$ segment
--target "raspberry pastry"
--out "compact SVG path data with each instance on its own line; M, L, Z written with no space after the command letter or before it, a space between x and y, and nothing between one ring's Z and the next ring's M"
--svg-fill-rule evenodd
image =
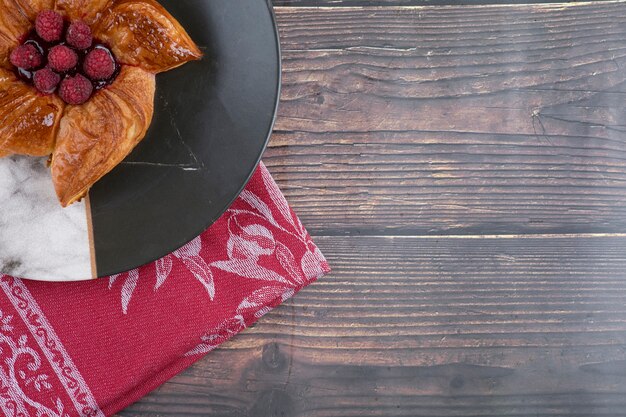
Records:
M16 154L39 156L51 155L52 178L60 203L65 207L83 198L92 185L118 165L144 137L152 119L155 93L155 74L172 69L202 57L202 53L177 21L155 0L0 0L0 157Z

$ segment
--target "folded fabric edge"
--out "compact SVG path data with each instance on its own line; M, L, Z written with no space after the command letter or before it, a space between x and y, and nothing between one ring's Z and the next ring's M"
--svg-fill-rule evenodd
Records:
M113 402L109 404L99 404L106 416L111 416L133 404L171 379L201 359L224 343L230 340L286 301L292 298L303 289L318 280L332 270L325 260L321 265L322 273L303 284L293 288L285 294L276 296L273 300L258 309L252 314L246 314L247 320L242 321L236 320L231 321L227 327L217 326L212 332L217 332L223 335L212 344L192 346L187 354L172 362L158 372L140 382L131 390L120 396Z

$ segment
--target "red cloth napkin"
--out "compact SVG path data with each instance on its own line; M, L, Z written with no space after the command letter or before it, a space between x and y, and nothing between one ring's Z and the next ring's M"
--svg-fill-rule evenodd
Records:
M224 216L202 235L178 251L154 263L126 273L89 282L61 284L30 282L7 276L0 277L0 410L5 417L59 417L111 415L135 401L250 325L301 289L329 271L327 262L285 200L266 168L261 165L242 194Z

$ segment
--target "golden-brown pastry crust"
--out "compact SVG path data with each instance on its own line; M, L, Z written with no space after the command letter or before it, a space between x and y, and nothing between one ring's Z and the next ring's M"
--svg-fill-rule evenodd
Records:
M36 93L35 89L17 80L13 73L0 68L0 153L11 153L35 156L45 156L51 154L54 146L56 132L63 113L64 105L61 99L53 95L43 96Z
M61 204L65 207L82 198L93 184L119 164L144 137L152 119L154 106L155 84L155 75L136 67L124 66L115 82L107 88L98 92L85 104L78 106L68 106L61 122L51 166L54 185Z
M202 53L178 21L165 10L160 4L153 0L118 0L113 6L104 13L95 31L96 36L111 46L114 53L121 63L140 67L151 72L158 73L175 68L187 62L202 58Z
M63 14L70 19L73 20L79 19L91 24L99 20L101 13L109 7L114 0L56 0L56 10Z
M48 9L54 9L55 1L53 0L13 0L27 18L34 22L37 15L40 11Z

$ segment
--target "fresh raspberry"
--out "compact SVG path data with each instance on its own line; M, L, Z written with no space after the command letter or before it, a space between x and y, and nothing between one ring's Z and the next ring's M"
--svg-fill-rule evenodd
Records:
M41 38L48 42L52 42L59 41L62 36L64 25L63 17L59 14L51 10L44 10L37 15L35 25L36 32Z
M25 44L18 47L10 53L10 62L15 66L27 70L39 67L42 63L43 58L39 51L33 45L29 44Z
M87 54L83 66L84 73L90 78L95 81L98 80L106 80L113 76L115 69L115 62L113 56L110 51L102 47L97 47Z
M59 90L59 95L67 104L74 105L84 104L90 98L93 91L93 85L88 79L78 73L75 77L68 76L62 81Z
M60 76L49 68L44 68L35 72L33 77L33 81L36 88L39 92L46 94L50 94L54 92L60 81Z
M48 56L48 62L50 67L54 70L58 72L65 72L73 68L77 65L78 61L78 57L75 51L68 47L64 45L57 45L50 49Z
M67 32L66 39L69 44L81 50L88 49L92 44L93 39L91 30L89 26L85 23L81 21L75 21L70 24Z

